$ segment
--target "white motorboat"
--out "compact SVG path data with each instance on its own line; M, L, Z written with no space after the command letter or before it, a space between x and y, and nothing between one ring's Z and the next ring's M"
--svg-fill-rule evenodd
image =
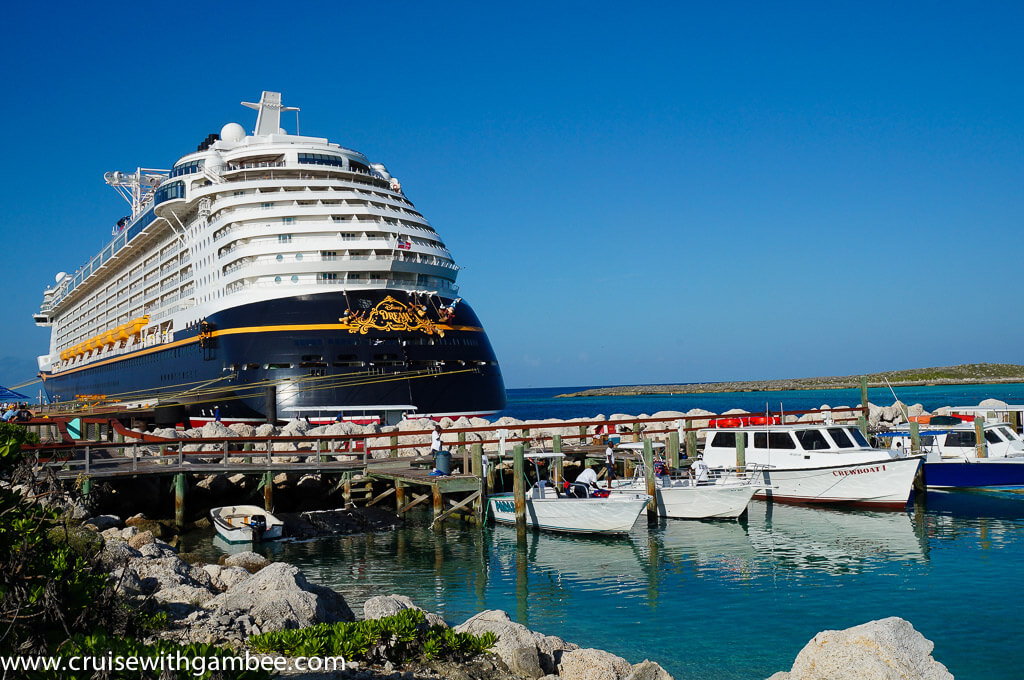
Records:
M230 543L250 542L279 539L283 534L284 523L272 514L255 505L238 505L217 507L210 510L211 519L219 536Z
M761 472L756 470L737 474L711 474L707 480L699 481L693 477L673 476L666 474L655 474L656 486L656 501L659 516L684 519L704 519L713 518L736 519L742 515L756 492L761 491ZM632 478L612 486L612 493L645 493L647 488L644 464L642 460L643 443L620 444L616 449L625 450L641 458Z
M742 437L746 465L756 465L763 473L765 487L755 496L783 502L862 505L877 507L903 508L909 499L922 456L907 456L904 451L872 448L858 428L830 423L804 423L777 425L766 419L768 424L706 430L704 461L713 470L729 470L737 467L737 440Z
M563 495L549 482L541 479L526 492L526 526L553 531L580 533L620 534L629 532L652 498L645 493L623 493L609 494L605 491L589 488L581 484L570 485L572 493ZM505 493L491 496L489 500L490 512L497 522L508 524L516 523L514 494ZM525 458L533 462L536 468L538 460L562 458L562 453L538 452L526 454Z

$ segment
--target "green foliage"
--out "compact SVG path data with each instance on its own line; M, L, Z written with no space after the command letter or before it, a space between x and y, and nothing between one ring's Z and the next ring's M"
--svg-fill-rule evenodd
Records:
M477 636L467 633L459 633L439 625L428 626L422 610L406 609L391 617L350 623L318 624L304 629L270 632L250 637L249 644L256 651L267 653L279 653L288 656L342 656L348 661L392 662L401 663L418 658L460 661L487 652L498 639L492 632Z

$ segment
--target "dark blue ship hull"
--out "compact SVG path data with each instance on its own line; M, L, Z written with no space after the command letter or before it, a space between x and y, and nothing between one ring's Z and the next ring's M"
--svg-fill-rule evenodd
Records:
M453 302L450 298L418 296L401 291L376 290L301 296L249 304L216 313L194 328L176 331L173 342L43 376L46 392L51 401L72 401L80 395L102 395L108 403L185 404L189 418L199 422L212 419L217 408L222 421L261 421L274 410L279 418L306 417L316 420L333 420L339 415L354 419L406 412L432 416L490 414L505 408L504 384L493 349L473 309L463 301L456 301L452 312L445 308Z
M1024 459L1005 460L1001 459L980 459L969 462L947 461L943 462L925 463L924 468L925 485L930 488L1024 488Z

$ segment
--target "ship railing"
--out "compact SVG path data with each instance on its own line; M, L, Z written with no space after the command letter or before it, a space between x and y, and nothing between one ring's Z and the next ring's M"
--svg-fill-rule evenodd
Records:
M275 162L261 162L239 163L229 163L227 166L226 171L230 172L233 171L250 169L271 168L285 167L285 162L281 161L277 161Z

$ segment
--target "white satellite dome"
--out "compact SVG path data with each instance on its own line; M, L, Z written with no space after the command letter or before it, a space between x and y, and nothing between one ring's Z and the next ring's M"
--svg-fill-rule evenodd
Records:
M234 143L239 142L246 137L244 128L239 123L228 123L221 128L220 135L221 140Z
M55 279L55 283L59 284L62 280L68 276L66 272L61 271L56 274Z

